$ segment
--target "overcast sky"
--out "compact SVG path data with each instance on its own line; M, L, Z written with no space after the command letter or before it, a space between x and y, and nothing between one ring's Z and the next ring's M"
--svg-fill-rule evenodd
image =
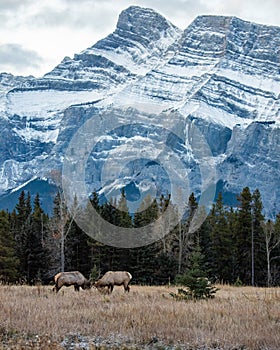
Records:
M251 21L264 24L280 26L279 5L279 0L133 0L19 0L0 0L0 72L7 72L17 75L27 75L31 74L37 77L41 76L49 71L54 67L66 56L74 57L73 55L91 46L98 40L113 32L120 12L131 5L136 5L153 8L181 29L185 29L197 15L207 14L232 15Z

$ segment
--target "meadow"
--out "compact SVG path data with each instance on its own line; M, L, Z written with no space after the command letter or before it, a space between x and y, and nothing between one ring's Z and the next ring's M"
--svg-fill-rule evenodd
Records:
M160 287L131 285L131 292L125 294L122 287L116 287L111 295L100 294L96 289L75 292L73 287L63 288L57 295L52 292L52 286L14 286L0 285L0 349L129 349L205 349L253 349L280 350L280 288L265 288L218 286L219 290L214 299L196 301L176 301L170 296L170 292L177 292L177 287L160 286Z

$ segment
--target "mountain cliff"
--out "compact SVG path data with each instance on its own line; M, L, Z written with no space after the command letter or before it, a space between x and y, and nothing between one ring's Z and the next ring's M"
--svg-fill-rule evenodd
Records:
M218 190L224 191L225 198L232 198L246 186L261 191L265 208L270 217L280 210L279 196L280 189L280 28L252 23L233 17L215 16L199 16L183 32L153 10L132 6L120 13L116 29L112 34L71 58L65 57L59 65L40 79L0 76L0 119L2 134L0 145L0 192L2 196L35 179L47 179L52 181L71 164L71 174L85 177L85 188L88 193L94 190L107 197L119 195L121 189L125 188L131 206L136 208L145 194L159 195L186 187L184 195L192 191L198 196L211 187L209 202ZM81 165L80 159L84 159L84 173L77 170Z

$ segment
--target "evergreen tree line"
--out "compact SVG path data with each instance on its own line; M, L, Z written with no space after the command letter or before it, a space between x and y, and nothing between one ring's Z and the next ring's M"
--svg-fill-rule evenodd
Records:
M252 192L246 186L238 197L238 208L232 208L224 205L221 193L207 215L204 208L200 208L194 195L190 195L184 217L170 233L153 244L133 249L118 248L105 245L88 237L69 215L61 193L57 192L54 200L52 215L47 215L41 207L39 193L32 203L30 194L22 191L15 209L11 212L0 210L0 280L4 283L49 283L57 272L64 271L78 270L87 277L97 278L109 270L127 270L132 274L134 283L149 284L165 284L183 280L189 271L200 269L213 282L262 286L280 285L279 261L280 257L280 213L274 220L266 219L263 214L263 207L259 190ZM142 227L157 220L170 205L175 216L179 209L171 200L169 196L162 196L157 200L147 196L133 217L129 213L125 194L123 191L120 200L102 204L97 194L93 193L90 201L95 210L106 220L115 225L129 228ZM195 225L193 221L206 216L201 225ZM160 224L155 226L157 230L161 230Z

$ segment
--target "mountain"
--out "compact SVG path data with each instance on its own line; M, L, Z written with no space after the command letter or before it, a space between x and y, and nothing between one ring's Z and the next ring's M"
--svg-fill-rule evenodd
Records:
M217 16L199 16L183 32L153 10L133 6L121 12L115 32L72 58L65 57L59 65L41 78L21 78L0 74L0 122L3 135L0 144L0 194L5 197L31 181L47 181L50 185L58 181L62 172L65 185L69 180L71 191L86 196L96 189L103 197L118 196L121 189L125 188L130 207L134 210L146 194L172 193L174 197L187 196L192 190L206 206L211 203L218 191L222 191L229 204L236 204L235 197L246 186L260 190L267 215L272 217L280 210L280 177L280 28L252 23L233 17Z

